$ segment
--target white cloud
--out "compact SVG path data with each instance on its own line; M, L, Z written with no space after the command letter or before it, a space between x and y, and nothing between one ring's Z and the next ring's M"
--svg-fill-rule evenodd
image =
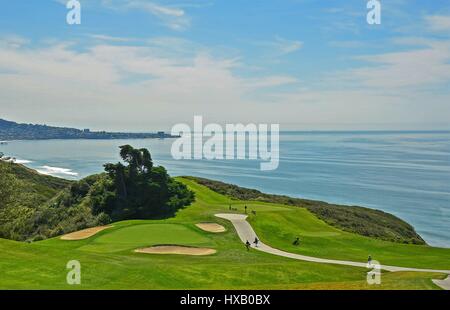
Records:
M166 26L174 30L180 31L185 29L190 26L190 19L184 10L175 6L165 6L152 1L138 0L101 0L101 4L106 7L110 9L119 10L138 10L146 12L158 18L161 23Z
M330 41L329 44L331 47L344 48L353 49L366 47L370 46L370 44L366 42L362 41L350 40L346 40L338 41L332 40L334 41Z
M275 36L273 40L262 41L258 41L254 42L255 45L263 47L269 50L266 52L267 56L274 57L278 57L293 53L299 50L303 47L303 42L298 40L290 40L283 38L279 36Z
M282 113L282 129L316 129L320 130L331 129L359 130L382 129L402 129L406 130L423 129L450 129L450 93L437 93L398 90L394 93L378 88L357 87L350 89L340 89L336 90L328 89L310 89L300 87L296 90L283 93L271 93L267 99L273 102L272 107L274 112L273 119Z
M87 36L93 39L101 41L120 42L129 42L138 41L137 39L131 38L120 37L104 35L100 34L90 34Z
M437 122L450 124L450 96L448 86L450 79L450 42L416 38L404 38L393 43L401 45L401 52L366 55L359 58L367 63L357 68L335 72L324 77L322 72L316 73L321 85L308 84L296 77L281 75L240 76L237 72L250 72L241 57L213 57L211 48L203 48L192 42L178 38L166 37L141 40L135 45L133 40L96 34L92 36L91 45L76 49L66 42L35 46L25 44L18 47L10 44L0 45L0 109L4 118L21 121L114 130L146 130L169 129L175 123L192 121L193 115L203 115L206 122L251 122L282 123L282 129L310 128L323 129L337 123L354 125L361 129L367 128L370 123ZM448 87L437 88L444 83Z
M176 56L168 57L166 53L150 46L112 45L106 42L86 48L82 51L73 50L69 44L59 44L46 47L16 49L0 46L0 104L3 116L22 121L26 117L26 121L80 126L81 122L89 127L96 123L97 129L104 128L136 130L158 129L180 121L189 121L194 114L201 114L213 121L254 119L260 105L248 96L259 89L292 83L295 79L285 76L263 76L256 78L243 78L235 74L234 70L242 66L238 59L215 58L205 52L194 53L190 56Z
M298 81L297 79L292 77L286 76L272 76L268 77L265 77L253 79L248 79L247 84L246 84L249 89L254 89L267 88L297 83Z
M19 48L30 43L30 41L24 37L12 34L8 35L6 35L0 36L0 46L14 48Z
M416 45L421 47L411 48L405 51L361 56L357 57L358 60L362 60L368 63L368 65L348 70L337 72L330 75L335 85L342 87L345 85L352 85L358 87L366 87L379 89L396 92L407 90L415 91L419 89L424 89L441 85L448 85L450 82L450 41L437 41L420 38L403 38L400 40L396 40L396 43L406 46Z
M450 16L442 15L430 15L425 17L425 20L430 30L438 32L445 32L449 33L450 31Z
M152 14L160 16L161 15L166 15L176 17L181 17L185 15L185 13L183 10L175 8L166 7L153 3L149 2L137 1L131 1L128 3L128 7L143 9L147 11Z
M288 54L296 51L303 47L303 42L296 40L288 40L281 37L277 36L275 40L274 45L278 47L282 54Z
M91 7L96 5L100 5L111 10L121 11L122 10L139 10L148 13L157 18L165 26L173 30L179 31L187 29L190 25L190 19L184 10L179 7L163 5L153 1L143 0L93 0L91 1L81 1L82 8ZM196 8L205 6L205 3L197 3L199 4L183 5L185 7L191 7ZM52 0L61 4L66 5L69 0Z

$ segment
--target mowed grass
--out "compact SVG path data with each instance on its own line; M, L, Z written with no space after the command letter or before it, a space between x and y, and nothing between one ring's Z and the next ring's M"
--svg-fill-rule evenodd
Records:
M282 211L261 213L256 216L250 216L248 220L262 240L274 247L295 253L318 257L356 261L365 262L370 254L374 259L385 265L392 265L406 267L427 268L431 269L450 270L450 249L425 246L392 243L341 231L328 225L314 216L305 209L298 208L289 212ZM300 237L301 245L296 247L293 243L296 237Z
M444 274L418 273L383 273L381 286L368 286L366 282L366 269L345 266L311 263L279 257L253 250L247 253L230 222L214 217L217 212L229 212L229 199L191 181L182 180L196 192L197 200L193 205L181 211L173 218L165 220L131 221L120 222L88 239L76 241L65 241L58 238L28 244L0 239L0 288L7 289L234 289L439 289L432 283L431 278L445 278ZM292 238L300 230L303 235L331 245L329 252L330 258L339 254L335 243L329 242L334 238L341 238L344 233L325 224L305 210L279 205L255 202L233 201L231 206L242 213L246 204L249 210L255 210L258 214L250 219L261 237L275 247L288 248ZM134 253L134 249L158 244L174 244L209 247L218 250L216 254L209 256L154 255ZM82 267L82 285L70 287L66 282L66 262L74 259L79 260ZM219 234L204 232L194 224L206 221L217 222L227 228L227 232ZM358 251L366 257L367 246L357 239L348 251ZM431 254L425 255L430 263L439 264L440 248L433 262ZM313 246L305 245L303 250L314 250ZM400 245L387 243L394 249ZM417 255L417 250L411 250L412 255ZM351 234L345 242L351 242ZM445 250L441 260L446 258ZM296 216L301 217L295 223ZM387 247L384 253L390 253Z
M406 287L410 290L422 290L426 287L430 288L429 281L430 274L426 273L408 272L404 272L400 273L383 273L381 279L382 285L369 285L366 280L338 282L326 282L302 283L291 285L285 285L279 289L294 290L402 290ZM443 276L439 274L435 274L433 277L437 279ZM261 289L265 289L262 286Z
M95 238L90 244L80 247L81 250L86 250L100 252L114 252L126 250L133 250L140 247L146 247L156 245L173 245L173 244L189 246L206 246L210 245L209 239L200 233L186 226L179 224L136 224L131 226L118 229Z

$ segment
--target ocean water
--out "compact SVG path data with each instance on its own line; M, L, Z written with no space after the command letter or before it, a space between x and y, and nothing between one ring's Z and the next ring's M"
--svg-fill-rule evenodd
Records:
M260 171L258 161L242 160L173 160L170 150L173 140L60 140L34 141L13 141L5 145L0 145L0 151L9 156L13 156L26 165L47 174L73 179L78 179L93 173L101 172L103 163L119 161L118 146L129 143L135 147L145 147L149 149L156 164L164 165L171 175L194 175L223 181L246 187L255 188L268 193L274 193L344 204L359 205L386 211L398 216L413 225L418 233L432 246L450 247L450 132L284 132L280 138L280 163L278 169L273 171Z

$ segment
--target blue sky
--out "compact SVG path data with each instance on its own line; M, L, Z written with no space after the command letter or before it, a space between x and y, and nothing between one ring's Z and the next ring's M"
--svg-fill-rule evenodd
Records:
M167 1L159 0L80 0L82 7L82 25L67 25L65 0L2 0L0 13L0 117L20 121L119 130L140 130L169 129L177 122L192 122L193 115L202 115L207 122L280 123L282 129L450 129L450 3L446 1L417 1L396 0L382 1L382 25L369 25L366 21L367 8L364 0L313 1L309 0L252 1L214 0Z

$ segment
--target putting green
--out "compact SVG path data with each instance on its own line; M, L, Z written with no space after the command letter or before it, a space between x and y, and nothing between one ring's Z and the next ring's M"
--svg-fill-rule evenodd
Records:
M79 248L83 250L99 252L113 252L131 249L135 249L139 247L163 244L192 245L206 245L210 243L207 237L181 224L143 224L121 228L106 234L100 236L87 245Z

